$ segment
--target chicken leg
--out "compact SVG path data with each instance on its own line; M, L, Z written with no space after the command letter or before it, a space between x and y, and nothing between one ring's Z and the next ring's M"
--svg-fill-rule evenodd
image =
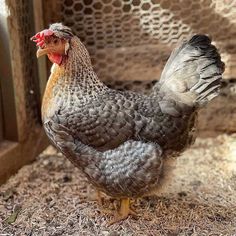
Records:
M102 206L103 204L103 198L101 193L98 189L96 192L96 199L99 205Z
M130 208L130 199L128 198L125 198L121 199L121 201L120 208L118 213L114 218L114 219L109 222L108 225L109 226L113 224L123 220L127 218L130 215L137 216L137 213L131 209Z

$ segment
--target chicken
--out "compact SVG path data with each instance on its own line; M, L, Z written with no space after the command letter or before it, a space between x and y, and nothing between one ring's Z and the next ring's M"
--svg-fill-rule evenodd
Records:
M119 212L112 223L126 218L130 214L134 213L130 208L130 198L138 198L157 190L162 184L165 174L165 169L171 157L177 156L193 143L195 138L194 134L197 114L200 108L218 95L224 69L224 65L216 48L208 37L204 35L195 35L188 41L184 42L173 51L163 71L160 79L152 89L149 95L127 91L117 91L109 88L99 80L93 69L88 52L78 37L73 34L70 28L58 23L54 23L49 28L38 33L32 37L39 47L37 51L37 58L46 54L53 64L42 103L42 120L46 133L53 144L76 166L85 174L89 181L99 190L113 197L121 199L121 204Z

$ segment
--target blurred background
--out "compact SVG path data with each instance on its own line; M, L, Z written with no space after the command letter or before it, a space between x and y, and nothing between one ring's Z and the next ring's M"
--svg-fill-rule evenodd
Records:
M40 112L41 101L51 65L47 58L40 58L37 62L35 44L30 41L31 36L47 27L50 23L62 22L73 29L89 50L93 65L100 79L104 81L108 86L118 89L128 89L148 93L148 91L159 77L167 59L176 44L196 33L201 33L210 35L214 43L219 49L226 67L221 95L210 104L207 109L202 109L199 120L200 137L216 137L220 135L230 135L236 132L236 0L94 0L0 0L0 153L0 183L4 183L7 179L21 167L35 159L49 144L41 125Z

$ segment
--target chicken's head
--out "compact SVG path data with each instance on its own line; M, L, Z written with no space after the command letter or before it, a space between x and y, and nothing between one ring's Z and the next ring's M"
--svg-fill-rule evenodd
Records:
M49 29L46 29L40 32L39 32L30 39L37 43L36 45L40 47L38 48L37 53L37 57L47 54L48 58L54 63L55 63L59 65L63 62L63 57L66 57L69 49L70 47L70 39L74 36L70 28L61 24L62 23L55 23L51 25L50 25Z

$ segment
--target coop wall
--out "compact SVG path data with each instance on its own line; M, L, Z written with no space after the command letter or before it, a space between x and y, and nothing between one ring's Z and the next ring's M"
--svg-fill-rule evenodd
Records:
M198 0L194 1L184 0L119 0L58 0L57 3L60 10L59 19L63 21L66 25L70 26L86 45L90 52L95 69L100 77L105 81L128 80L154 80L159 78L164 65L172 50L176 44L196 33L202 33L210 35L215 43L220 49L223 59L227 65L224 77L229 78L235 77L236 71L236 50L235 46L236 28L236 0Z

